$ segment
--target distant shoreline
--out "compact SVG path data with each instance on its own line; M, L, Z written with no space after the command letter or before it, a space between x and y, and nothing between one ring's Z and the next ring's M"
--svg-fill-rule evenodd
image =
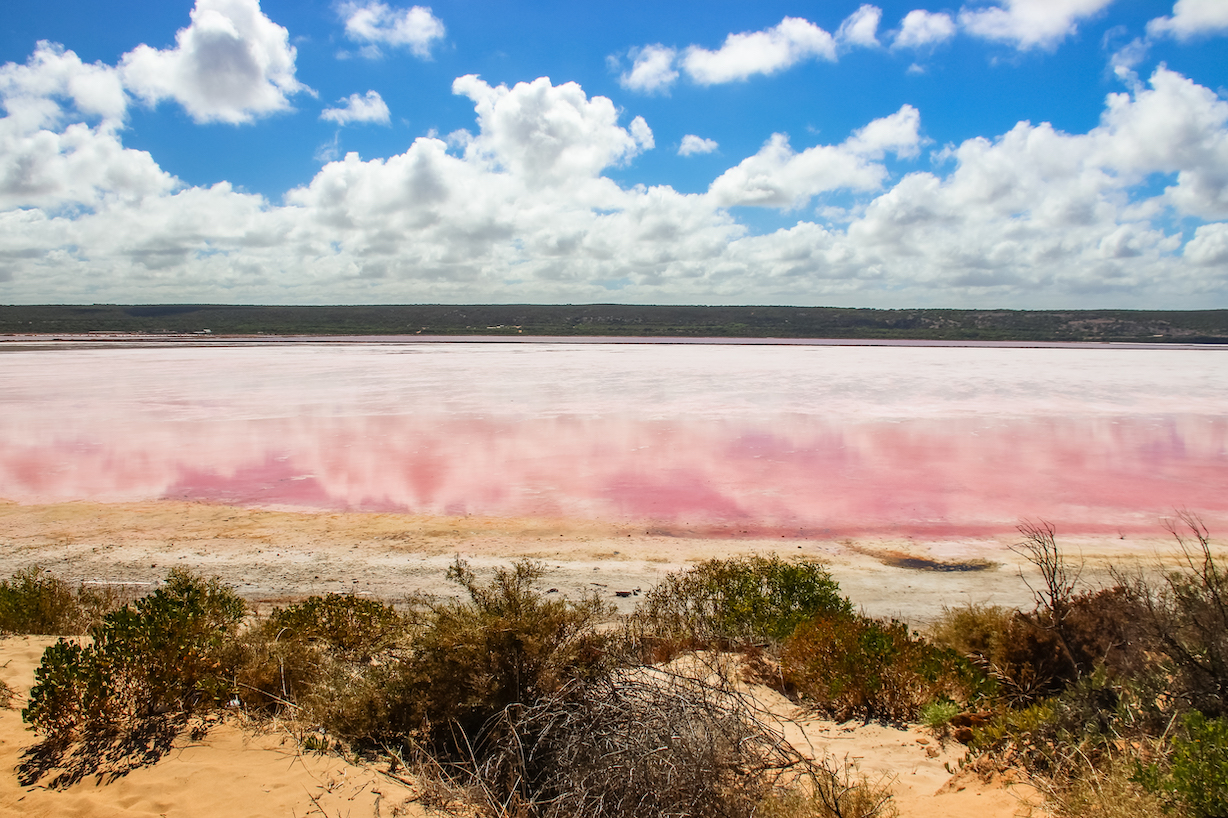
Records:
M974 345L992 341L1031 344L1103 343L1228 345L1228 310L999 310L911 308L897 309L767 306L679 306L599 304L559 305L444 305L440 304L309 306L175 304L153 305L0 305L0 336L112 336L165 339L186 337L347 339L354 335L370 340L408 336L436 341L479 342L560 339L576 344L582 338L594 343L717 343L735 340L746 343L944 342Z
M1041 348L1056 349L1228 350L1228 344L1202 343L1115 341L1064 341L826 338L630 336L488 335L285 335L261 334L97 333L40 333L0 335L0 347L27 344L42 346L61 345L179 345L222 346L256 344L474 344L629 345L814 346L851 347Z

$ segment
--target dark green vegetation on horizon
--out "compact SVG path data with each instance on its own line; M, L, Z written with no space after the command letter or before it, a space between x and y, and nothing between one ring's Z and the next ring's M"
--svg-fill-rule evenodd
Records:
M883 339L1012 341L1228 343L1228 310L1169 311L1103 310L1052 310L868 309L768 306L500 305L302 306L146 305L41 305L33 306L0 306L0 334L113 332L192 333L208 330L214 335L479 335Z

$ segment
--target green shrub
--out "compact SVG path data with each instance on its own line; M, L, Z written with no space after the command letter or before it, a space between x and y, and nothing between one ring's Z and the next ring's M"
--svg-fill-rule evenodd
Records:
M968 700L986 685L985 679L964 659L948 649L935 647L911 632L905 624L897 621L884 622L861 616L820 616L798 627L785 646L781 661L785 682L817 708L841 720L855 717L900 721L916 719L922 706L941 698Z
M1191 711L1183 720L1185 735L1174 738L1171 756L1164 765L1154 764L1139 768L1134 779L1159 795L1167 804L1184 806L1194 818L1228 818L1228 719L1220 718L1209 719L1197 711Z
M231 675L219 659L225 644L234 634L245 614L245 603L216 579L207 581L185 572L171 571L162 589L106 616L90 629L88 646L62 640L45 650L28 706L21 712L25 721L51 738L67 738L78 734L130 729L151 716L188 713L232 695Z
M444 754L462 751L467 743L475 745L485 723L511 704L535 702L558 691L568 680L594 673L605 666L607 638L598 632L598 624L611 614L606 605L593 597L577 602L546 596L535 587L544 570L540 564L522 560L509 569L498 569L490 582L481 583L468 565L459 559L448 571L448 578L465 588L467 599L421 603L413 614L419 630L404 654L371 669L365 684L371 695L351 703L351 737L393 741L410 734Z
M372 656L388 647L404 634L406 627L404 619L393 607L377 600L349 594L330 594L325 596L313 596L286 609L274 608L263 628L277 640L317 642L331 652L335 652L352 661L369 662Z
M779 643L788 638L799 624L820 615L852 614L852 604L840 594L838 584L820 563L806 560L786 561L775 555L708 560L686 571L672 573L647 594L630 621L635 636L689 647L757 643Z
M1059 695L1035 702L1026 707L1000 710L989 723L976 728L973 746L978 753L992 755L1010 754L1013 765L1060 782L1074 775L1068 770L1083 768L1079 765L1108 763L1126 747L1149 745L1165 726L1165 720L1156 718L1159 688L1113 677L1103 668L1071 685Z
M65 635L82 633L85 627L86 614L68 584L36 566L13 574L10 579L0 581L0 632L20 634Z
M945 699L929 702L919 709L919 721L934 730L941 730L947 727L952 718L961 713L961 707L955 702Z
M1207 719L1195 710L1186 716L1184 723L1188 738L1175 738L1172 765L1172 779L1175 792L1198 818L1225 818L1228 814L1228 718Z

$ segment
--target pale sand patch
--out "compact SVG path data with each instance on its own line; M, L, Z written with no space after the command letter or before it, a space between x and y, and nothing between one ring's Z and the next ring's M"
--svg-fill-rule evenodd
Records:
M447 566L459 555L481 569L528 557L541 561L551 570L543 582L571 596L594 591L628 612L637 597L615 597L615 591L647 590L667 573L708 558L757 553L811 558L824 562L854 603L873 616L899 616L919 625L939 614L944 606L971 602L1029 608L1033 597L1018 572L1029 567L1008 547L1019 537L925 541L908 538L827 539L702 537L666 527L564 519L434 517L402 514L283 511L169 501L117 504L79 502L37 506L0 502L0 577L37 563L70 581L157 584L171 568L181 567L220 577L251 601L286 600L316 593L352 591L394 600L418 592L450 594L458 590L443 579ZM1161 556L1171 565L1174 543L1158 524L1155 538L1058 538L1070 557L1086 561L1085 578L1093 584L1107 579L1107 565L1151 564ZM978 571L924 570L887 564L902 555L949 565L981 559L993 567Z

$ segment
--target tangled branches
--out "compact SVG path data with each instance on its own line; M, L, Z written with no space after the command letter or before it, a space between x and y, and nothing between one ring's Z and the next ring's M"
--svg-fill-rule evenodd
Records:
M765 797L809 769L807 761L792 748L749 699L722 681L700 680L656 668L636 667L571 686L534 705L509 707L492 726L476 774L487 793L505 804L518 803L525 813L541 818L636 816L647 818L686 815L695 818L748 818Z

